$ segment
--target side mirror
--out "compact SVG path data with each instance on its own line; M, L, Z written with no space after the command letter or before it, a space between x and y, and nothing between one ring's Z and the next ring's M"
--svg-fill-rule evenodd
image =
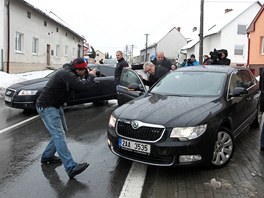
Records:
M132 83L128 85L128 90L131 91L139 91L144 92L144 90L142 86L139 86L141 85L136 83Z
M242 95L247 95L248 93L247 89L242 87L236 87L233 91L233 93L231 93L231 96L235 97L244 96Z

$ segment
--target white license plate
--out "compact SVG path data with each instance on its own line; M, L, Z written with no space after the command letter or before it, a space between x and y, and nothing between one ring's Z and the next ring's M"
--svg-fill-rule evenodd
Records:
M5 96L5 101L10 102L11 102L11 97Z
M120 148L131 150L143 153L147 153L149 154L151 150L151 146L149 144L139 143L141 142L136 142L120 138L119 139L118 144Z

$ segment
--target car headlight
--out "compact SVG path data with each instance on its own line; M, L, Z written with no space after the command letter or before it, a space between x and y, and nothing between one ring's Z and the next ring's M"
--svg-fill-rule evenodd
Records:
M22 90L17 94L20 96L32 95L36 95L38 91L39 90Z
M193 127L177 127L173 128L171 134L170 133L170 138L178 138L182 141L185 141L194 139L198 137L206 131L207 125L205 125L207 124Z
M112 115L111 114L109 121L109 127L111 128L115 128L116 120L116 118Z

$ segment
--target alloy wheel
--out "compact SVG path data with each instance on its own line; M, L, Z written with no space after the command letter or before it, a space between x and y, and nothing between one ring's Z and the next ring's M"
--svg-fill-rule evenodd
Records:
M228 132L224 131L219 131L217 135L217 137L214 148L212 163L214 166L219 167L223 166L228 163L232 156L234 148L234 144L233 139Z

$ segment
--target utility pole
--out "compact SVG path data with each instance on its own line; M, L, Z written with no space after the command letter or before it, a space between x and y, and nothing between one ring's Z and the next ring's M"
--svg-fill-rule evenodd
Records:
M146 47L146 51L145 62L147 61L147 50L148 38L149 34L144 34L146 37L146 45L145 43Z
M200 13L200 27L199 40L200 38L199 45L199 61L202 66L203 60L203 31L204 27L203 29L204 25L204 0L201 0Z
M132 59L131 64L133 64L133 51L134 45L132 43L131 48L131 55Z

